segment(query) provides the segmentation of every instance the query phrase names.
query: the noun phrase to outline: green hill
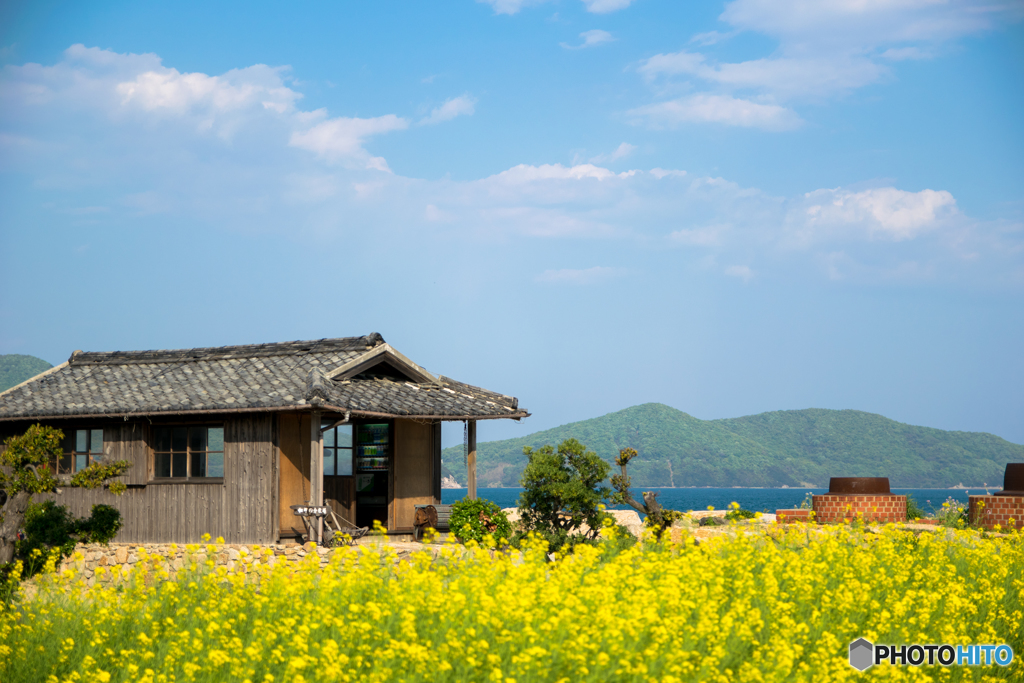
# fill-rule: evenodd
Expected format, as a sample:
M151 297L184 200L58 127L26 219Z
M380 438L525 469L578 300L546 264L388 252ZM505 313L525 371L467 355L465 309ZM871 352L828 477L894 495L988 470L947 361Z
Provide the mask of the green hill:
M32 356L16 354L0 355L0 392L19 384L52 367L50 363Z
M814 409L772 412L738 418L704 421L662 404L650 403L514 439L478 444L478 482L480 486L517 486L526 458L521 454L524 446L537 447L575 437L610 463L621 448L634 447L640 454L628 468L635 486L781 487L826 486L831 476L888 476L893 487L919 488L1001 484L1006 462L1024 462L1024 447L987 433L953 432L903 424L878 415L852 410ZM443 450L444 471L464 484L467 479L462 445Z

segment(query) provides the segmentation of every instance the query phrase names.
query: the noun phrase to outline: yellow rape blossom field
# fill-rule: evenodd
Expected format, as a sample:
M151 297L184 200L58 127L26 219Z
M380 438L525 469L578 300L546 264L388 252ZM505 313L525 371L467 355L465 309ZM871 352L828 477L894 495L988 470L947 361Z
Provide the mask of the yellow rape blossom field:
M72 576L50 572L35 579L36 593L17 597L0 615L0 681L137 681L144 683L175 681L506 681L697 681L1024 680L1022 594L1024 587L1024 541L1020 534L989 539L973 531L941 531L917 536L890 526L878 533L849 527L807 528L794 525L759 531L739 527L716 538L633 545L612 541L551 561L541 543L509 554L451 545L435 560L426 551L398 564L383 545L337 549L323 571L312 554L306 566L264 565L246 574L194 564L171 578L161 557L144 559L148 580L138 570L128 579L88 587ZM847 645L861 636L875 643L1009 643L1017 654L1010 667L875 666L861 674L847 664Z

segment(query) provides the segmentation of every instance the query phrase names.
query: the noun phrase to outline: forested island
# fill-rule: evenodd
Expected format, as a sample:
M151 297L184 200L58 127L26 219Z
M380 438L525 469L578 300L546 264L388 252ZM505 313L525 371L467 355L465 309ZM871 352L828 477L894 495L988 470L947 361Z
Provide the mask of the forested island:
M50 363L34 356L18 354L5 354L0 356L0 392L19 384L52 367Z
M918 488L944 488L956 486L1000 486L1007 462L1024 462L1024 447L987 433L947 431L903 424L879 415L853 410L812 409L770 412L736 418L704 421L663 404L650 403L513 439L478 444L478 486L516 487L525 464L523 446L537 447L575 437L610 463L621 448L634 447L640 454L628 467L636 487L710 486L715 487L825 487L832 476L888 476L893 487ZM467 477L462 445L443 450L444 473L464 485Z

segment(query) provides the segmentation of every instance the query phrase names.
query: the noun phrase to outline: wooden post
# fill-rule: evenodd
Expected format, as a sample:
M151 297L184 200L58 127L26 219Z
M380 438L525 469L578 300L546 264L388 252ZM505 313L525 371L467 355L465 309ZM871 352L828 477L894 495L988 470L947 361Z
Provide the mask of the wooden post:
M320 430L321 416L320 411L314 410L311 415L310 452L311 459L310 476L310 485L311 497L309 504L315 506L323 506L323 461L322 434ZM315 541L319 544L322 540L323 518L318 516L316 524L316 537Z
M477 448L477 425L475 419L468 421L468 451L467 460L468 482L468 498L475 500L477 497L477 477L476 470Z

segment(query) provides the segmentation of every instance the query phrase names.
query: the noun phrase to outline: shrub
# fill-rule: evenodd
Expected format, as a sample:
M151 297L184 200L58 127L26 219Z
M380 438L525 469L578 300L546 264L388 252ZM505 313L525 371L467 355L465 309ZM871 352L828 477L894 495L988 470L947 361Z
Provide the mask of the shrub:
M453 504L449 524L451 531L463 543L470 541L483 542L485 536L490 535L498 545L506 545L512 537L511 525L505 513L494 502L487 500L465 498Z
M121 513L115 508L103 504L93 505L89 518L75 518L66 507L51 500L36 504L30 504L25 513L25 538L17 543L17 554L25 561L26 573L32 574L39 570L47 557L54 551L59 554L58 560L70 555L77 543L107 543L115 536L122 526Z
M907 513L907 520L917 520L926 516L924 511L913 497L908 496L906 505Z
M547 445L535 450L529 447L524 447L524 453L529 459L521 480L524 490L519 499L519 508L525 532L534 531L547 540L552 551L559 550L573 535L582 535L584 541L594 541L599 534L605 514L600 505L612 492L602 484L610 469L609 465L575 439L569 439L560 443L557 449ZM589 528L586 532L581 531L584 524ZM523 537L518 533L515 540Z
M63 558L70 555L77 541L73 536L77 530L77 521L66 506L59 505L50 499L41 503L29 504L25 514L25 539L18 542L18 555L23 558L30 558L34 549L59 549Z

